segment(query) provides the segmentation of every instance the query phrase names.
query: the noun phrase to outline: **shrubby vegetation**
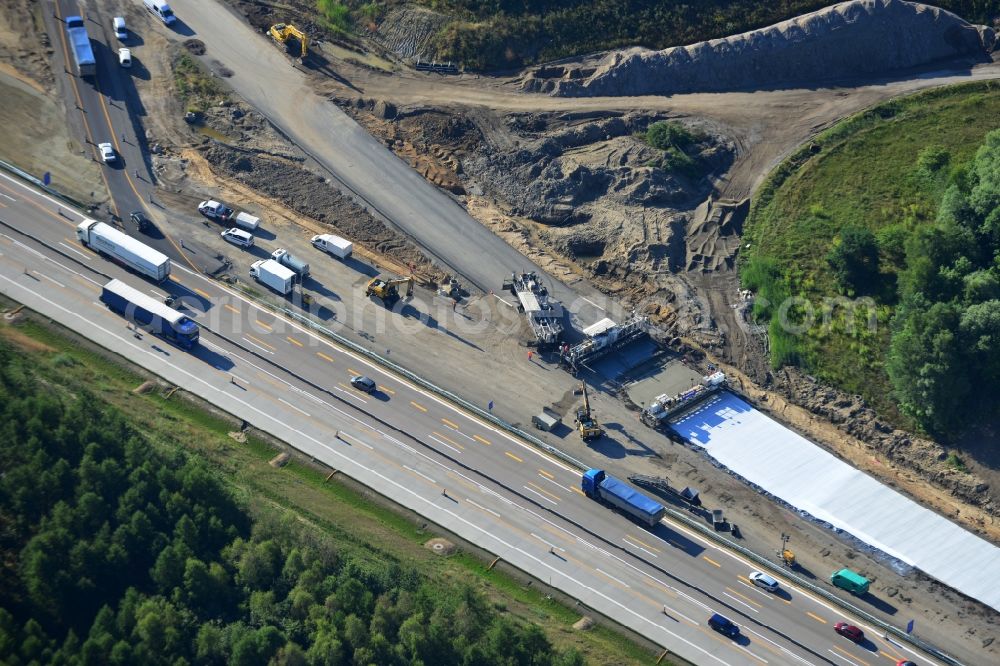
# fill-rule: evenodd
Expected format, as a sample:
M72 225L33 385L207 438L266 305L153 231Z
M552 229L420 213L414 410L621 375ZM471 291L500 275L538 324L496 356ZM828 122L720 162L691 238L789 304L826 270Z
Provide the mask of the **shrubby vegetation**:
M656 121L649 126L644 137L645 141L652 147L663 151L663 157L653 165L663 169L667 172L686 176L690 178L700 178L706 170L703 160L699 157L696 143L705 139L704 135L689 129L679 122L675 121Z
M415 570L378 555L345 554L297 516L268 513L253 520L231 491L199 462L179 452L165 452L127 422L122 414L86 392L71 392L29 365L36 360L0 344L0 517L0 661L5 664L323 664L582 664L576 652L557 653L537 627L514 622L465 585L432 585ZM58 355L50 359L53 368L75 363L70 356Z
M501 69L602 50L639 45L659 49L722 37L769 25L835 3L829 0L645 0L563 0L557 3L546 0L417 0L421 4L456 18L435 37L438 58L461 61L468 68ZM933 4L955 12L971 21L986 22L1000 11L1000 0L937 0ZM387 5L403 2L394 0Z
M964 326L971 331L974 317L987 318L984 304L992 299L995 269L987 267L1000 241L984 231L989 217L972 219L966 211L973 195L981 208L989 201L980 171L990 171L975 153L1000 116L1000 87L992 81L933 90L882 104L835 125L778 166L756 193L746 225L740 257L741 281L756 293L754 320L767 327L772 365L794 364L847 392L858 393L896 424L941 432L947 396L964 396L960 413L966 424L984 393L988 364L968 369L978 356L955 351L973 344L969 335L959 333L966 309L976 304ZM918 348L935 351L937 360L917 355ZM969 246L977 246L977 253L963 258ZM942 334L953 323L955 337ZM782 302L793 304L780 312ZM890 370L890 348L895 362Z

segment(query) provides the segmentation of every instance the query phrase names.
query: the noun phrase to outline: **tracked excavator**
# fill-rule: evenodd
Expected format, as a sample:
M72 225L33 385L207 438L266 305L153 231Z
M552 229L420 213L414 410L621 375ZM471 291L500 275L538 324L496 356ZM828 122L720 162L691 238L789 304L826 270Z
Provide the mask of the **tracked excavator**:
M588 442L599 438L603 436L605 432L594 416L590 404L586 384L582 383L584 403L582 407L578 408L575 421L576 421L578 433L583 441Z
M269 29L268 33L277 44L284 46L288 54L293 58L302 59L306 57L308 50L308 36L294 26L290 24L279 23L274 25Z
M414 278L410 276L403 278L397 278L387 279L380 276L369 281L366 287L366 296L387 308L391 308L401 299L399 288L406 284L406 290L405 295L408 300L413 294L414 282Z

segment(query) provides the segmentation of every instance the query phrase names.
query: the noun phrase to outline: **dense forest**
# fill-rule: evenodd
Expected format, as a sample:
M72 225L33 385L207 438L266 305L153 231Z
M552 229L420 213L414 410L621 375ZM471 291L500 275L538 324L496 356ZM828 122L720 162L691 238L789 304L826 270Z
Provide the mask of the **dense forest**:
M836 3L820 0L618 0L417 0L421 4L456 18L434 37L439 57L462 62L467 68L502 69L591 52L638 45L658 49L722 37L765 26ZM932 4L952 11L972 22L987 23L1000 14L1000 0L935 0Z
M989 133L970 164L952 174L953 183L945 194L935 224L920 227L902 243L906 266L899 277L899 305L892 323L892 339L887 368L901 406L931 432L945 435L968 423L971 413L995 414L1000 404L1000 219L1000 129ZM950 164L947 151L925 154L928 169L947 170ZM880 253L873 243L874 257Z
M193 457L154 443L121 413L85 392L73 392L30 364L33 359L0 343L0 598L0 664L311 664L524 664L566 666L583 663L577 652L558 653L538 627L514 621L467 586L431 584L416 571L379 554L347 554L297 515L258 511L251 514L224 482Z

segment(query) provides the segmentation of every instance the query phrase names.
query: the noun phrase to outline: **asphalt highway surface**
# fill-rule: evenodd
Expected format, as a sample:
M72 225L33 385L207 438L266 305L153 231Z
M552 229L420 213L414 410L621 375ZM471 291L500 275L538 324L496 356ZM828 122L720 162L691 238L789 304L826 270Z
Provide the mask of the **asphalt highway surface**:
M156 286L97 255L75 239L74 227L83 218L51 198L5 175L0 180L0 291L86 337L370 487L690 661L701 664L892 664L907 657L923 664L936 663L784 581L777 595L755 588L747 578L754 566L669 519L651 529L644 528L581 494L580 472L330 341L253 304L238 293L175 262L171 279ZM116 277L158 298L175 297L180 309L203 327L200 347L188 353L149 333L135 330L99 302L101 285ZM742 627L735 641L711 630L705 622L713 612L721 613ZM860 625L866 638L858 645L832 631L838 620ZM378 389L369 395L351 387L350 378L359 373L374 378ZM371 305L385 317L399 316Z

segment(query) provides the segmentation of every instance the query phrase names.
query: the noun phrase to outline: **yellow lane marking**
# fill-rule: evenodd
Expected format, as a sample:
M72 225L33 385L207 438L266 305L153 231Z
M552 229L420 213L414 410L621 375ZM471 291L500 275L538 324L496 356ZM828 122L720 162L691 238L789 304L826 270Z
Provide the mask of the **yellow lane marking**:
M807 615L813 619L821 623L826 624L828 624L826 620L812 613L807 611L806 614Z
M554 475L544 470L540 469L539 468L539 473L543 476L551 480L554 480Z
M891 661L895 663L897 660L895 657L885 652L886 651L880 651L879 653L883 656L887 658Z
M240 310L228 304L224 304L224 307L232 312L236 314L240 314Z
M743 599L748 603L758 607L763 607L759 602L754 601L730 587L726 586L726 590L739 597Z
M410 401L410 405L416 408L421 411L426 413L428 410L427 408L413 401Z
M304 347L303 343L289 336L286 336L286 339L290 342L300 347Z
M349 373L356 376L362 374L360 373L359 373L355 370L354 369L349 367L347 369Z
M171 274L168 277L170 280L178 284L181 284L181 282L176 276Z
M441 421L446 425L452 428L452 429L459 430L459 426L453 422L445 418L442 418Z
M346 384L342 382L339 382L338 385L344 389L347 390L351 390L349 386Z
M717 567L721 568L720 564L711 559L706 556L702 556L702 559Z
M512 453L508 451L505 451L505 455L514 460L520 463L523 463L523 460Z
M249 334L246 334L246 337L272 350L275 350L275 347Z
M264 322L259 319L255 319L255 323L269 331L273 330L271 326Z
M558 496L543 489L532 482L529 482L526 484L536 491L541 493L557 501L560 499Z
M381 391L391 394L389 395L394 395L395 391L384 386L380 385L378 387Z
M870 666L868 662L865 661L844 650L838 646L834 644L833 648L847 657L861 663L865 666Z
M204 291L198 288L194 288L194 291L198 294L207 299L211 299L211 295Z
M572 489L572 490L576 492L582 496L585 496L585 494L581 489L576 487L577 486L573 486Z
M329 362L335 362L334 359L327 355L322 352L317 352L317 355L321 358L328 361Z
M478 441L486 445L491 445L492 443L488 440L478 435L473 435L473 438Z
M650 545L631 535L627 535L627 539L628 538L636 543L637 543L650 550L657 552L662 552L658 549Z
M442 434L436 431L432 431L433 435L459 448L460 449L464 449L464 447L453 440Z

